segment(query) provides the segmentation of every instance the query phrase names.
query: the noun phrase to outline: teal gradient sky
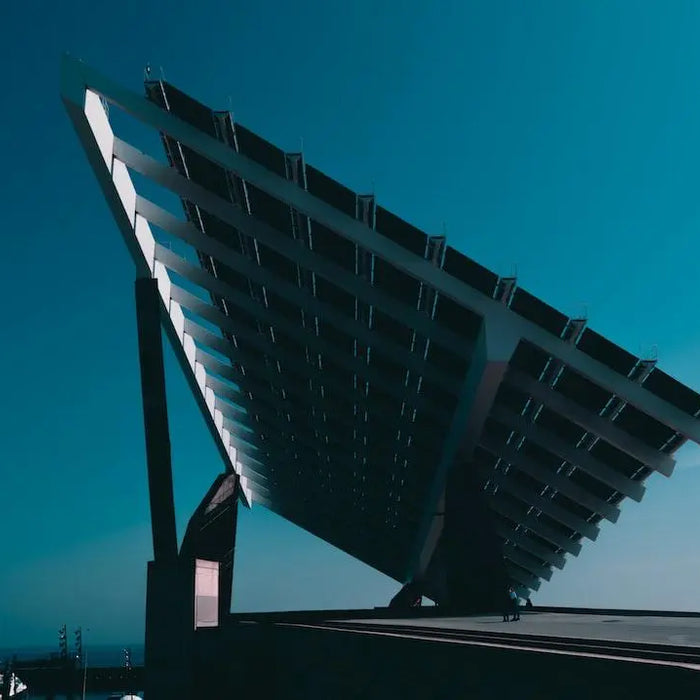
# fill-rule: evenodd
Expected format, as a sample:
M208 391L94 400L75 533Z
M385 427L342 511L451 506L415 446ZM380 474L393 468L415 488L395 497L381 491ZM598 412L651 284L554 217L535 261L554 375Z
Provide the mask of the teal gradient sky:
M700 389L698 302L700 126L700 3L602 0L399 2L171 2L124 0L118 3L29 1L5 3L0 24L0 59L5 67L0 106L0 200L2 204L0 290L4 303L0 349L0 527L0 647L53 642L60 623L90 627L93 642L136 641L142 636L146 561L151 555L133 299L134 269L58 98L59 55L66 49L137 91L147 62L181 88L217 109L233 108L236 119L288 151L303 145L307 161L357 191L375 190L379 203L432 234L446 230L451 244L501 275L516 271L521 285L571 316L587 312L592 327L634 353L657 353L664 370ZM672 480L652 475L644 503L625 502L618 525L609 526L535 596L536 603L698 609L700 452L684 448ZM240 513L234 596L235 610L385 605L397 584L260 508ZM167 369L179 533L220 466L213 443L169 349Z

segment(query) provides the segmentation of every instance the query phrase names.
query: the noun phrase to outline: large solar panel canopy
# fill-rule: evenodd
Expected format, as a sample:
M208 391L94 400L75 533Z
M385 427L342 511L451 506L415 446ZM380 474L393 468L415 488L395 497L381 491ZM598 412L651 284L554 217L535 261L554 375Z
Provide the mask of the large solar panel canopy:
M510 579L530 591L581 550L583 539L596 540L601 520L616 521L623 498L642 499L650 472L672 475L675 451L688 439L700 443L700 395L661 371L653 360L641 359L519 287L515 279L500 277L447 244L445 237L428 235L380 206L370 194L355 193L305 162L303 153L283 151L236 122L228 111L214 111L162 80L146 80L144 96L121 87L72 57L63 59L62 96L140 276L157 278L167 331L227 467L238 474L246 503L259 503L402 583L424 572L443 530L445 489L451 470L464 464L484 497ZM158 133L161 146L148 154L115 133L114 110L122 110ZM164 208L135 186L147 180L167 188L181 200L178 208Z

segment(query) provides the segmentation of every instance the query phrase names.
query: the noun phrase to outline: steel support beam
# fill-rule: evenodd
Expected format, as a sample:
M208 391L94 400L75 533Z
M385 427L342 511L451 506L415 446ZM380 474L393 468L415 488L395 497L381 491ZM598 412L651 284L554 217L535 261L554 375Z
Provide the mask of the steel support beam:
M531 590L536 591L540 588L540 581L538 577L506 562L506 570L510 578Z
M496 512L505 517L515 522L536 534L543 539L548 541L572 555L577 557L582 548L581 543L570 539L562 533L555 530L539 520L534 514L527 514L527 509L523 508L518 508L507 502L495 495L490 497L489 502L490 507Z
M541 466L534 460L512 446L507 444L501 444L488 436L482 436L480 446L495 456L540 482L544 486L552 487L567 497L592 511L601 515L611 522L617 522L620 514L619 508L610 503L599 498L574 482L566 476Z
M286 389L291 383L291 375L304 380L314 380L342 397L352 389L337 382L326 374L308 364L293 360L281 347L277 347L271 342L265 342L259 337L245 338L252 344L258 345L261 351L278 362L284 372L276 374L270 372L269 368L263 362L247 360L241 362L249 373L264 381L272 382L273 378L280 382L279 387ZM406 396L399 390L403 387L389 380L371 366L365 366L364 374L372 378L370 380L377 390L390 396L399 403L403 401L412 408L432 416L437 420L447 422L450 416L444 409L421 395ZM235 362L241 361L240 356L232 344L193 321L185 319L184 324L185 332L201 345L211 348ZM243 377L236 382L243 383Z
M265 439L258 438L255 442L256 446L264 452L268 441L278 440L286 435L289 440L288 448L300 446L310 453L318 452L328 455L334 464L344 466L353 470L363 469L362 459L366 458L370 464L380 457L384 461L392 460L399 453L406 455L401 459L411 462L419 462L423 460L421 453L405 454L409 449L398 444L364 445L358 442L353 443L347 439L335 436L327 431L328 442L309 432L312 426L283 420L279 415L273 416L266 412L264 414L258 413L261 419L254 423L260 434L264 435Z
M562 415L588 432L600 438L641 462L646 466L666 476L671 476L675 463L674 458L649 446L620 428L612 421L588 410L578 403L522 372L511 368L506 379L507 383L526 393L541 402L548 408Z
M84 64L64 55L61 70L61 94L64 104L116 223L136 266L137 277L153 277L157 279L162 302L166 299L169 282L167 271L154 260L154 240L147 221L135 213L135 191L126 167L113 158L114 135L105 109L96 91L91 91L79 75ZM234 472L235 468L230 453L230 448L216 424L216 416L209 408L205 394L195 375L196 368L191 363L186 351L187 339L178 329L183 313L178 305L161 306L161 313L169 314L171 323L165 323L164 327L175 353L221 456L228 469ZM247 485L241 481L241 497L247 500Z
M480 469L479 474L484 480L488 480L525 503L526 505L534 507L560 523L592 540L596 540L599 534L599 528L560 506L550 499L542 496L538 493L519 484L502 472Z
M452 419L451 426L443 444L440 458L426 502L426 508L418 533L415 552L406 575L406 582L425 573L444 527L444 516L437 507L443 497L450 469L455 461L468 462L478 441L511 357L518 344L518 338L512 335L507 327L494 323L489 319L484 319L472 356L470 365L460 392L460 397Z
M86 89L92 90L139 120L185 144L205 157L309 217L429 285L479 315L503 322L519 337L527 340L619 397L696 442L700 443L700 421L669 403L537 325L505 307L497 301L483 294L385 237L377 234L363 223L345 214L291 182L242 155L221 142L160 108L139 94L124 88L75 58L63 55L61 67L61 94L70 112L74 106L82 109Z
M245 381L247 387L257 399L250 404L247 423L252 429L259 427L259 421L254 417L264 415L270 416L270 412L260 406L260 396L267 396L271 405L280 404L280 412L284 412L285 402L280 403L280 399L262 386L256 387L250 377L241 377L235 368L221 363L210 355L197 350L197 359L206 368L232 381ZM327 410L331 411L338 403L318 396L312 398L307 388L300 386L294 389L287 384L286 389L291 413L296 413L299 406L310 409L327 404ZM208 375L207 384L221 396L229 400L242 403L242 394L232 387L228 387ZM241 417L236 407L223 403L217 398L214 405L226 417L236 419ZM404 459L416 459L416 450L398 443L392 451ZM262 447L259 441L243 436L243 440ZM204 331L196 332L192 326L186 326L198 339ZM284 426L291 430L297 423L289 423ZM335 462L348 462L342 457L336 457ZM275 420L281 418L281 413L277 412ZM318 443L327 450L328 444ZM248 454L253 454L248 450L240 448ZM324 424L318 428L323 432ZM296 397L296 404L291 397ZM360 451L360 444L355 447Z
M598 460L588 451L575 447L548 430L501 406L496 406L492 412L492 417L550 452L558 456L614 489L638 502L642 499L645 489L642 483L629 478Z
M157 281L150 278L137 278L135 285L136 309L144 420L153 547L153 560L148 563L146 607L145 656L147 664L145 683L149 696L158 700L165 697L184 698L189 695L190 669L186 657L192 630L187 628L187 615L193 609L187 570L179 559L175 518L163 354L162 350L160 298ZM178 670L169 675L166 669L174 664Z
M564 555L553 551L535 541L522 531L509 528L500 523L496 523L495 528L496 533L503 539L512 542L521 549L525 550L539 559L559 569L563 569L566 560Z
M166 394L160 320L160 298L156 281L150 278L138 278L135 284L139 352L146 449L154 560L174 560L177 556L177 543Z
M332 357L335 362L361 376L371 379L367 374L367 365L345 352L340 347L321 338L299 324L292 323L229 285L164 247L157 247L156 258L172 271L212 293L223 297L227 303L242 309L259 321L281 331L293 339L320 354ZM455 377L437 369L428 362L407 351L404 347L365 327L359 334L384 356L401 363L408 369L446 391L454 392ZM245 329L207 302L176 285L172 285L171 297L183 307L232 334L249 339L256 334L264 342L271 343L269 337ZM358 330L350 327L356 322L316 300L316 304L322 304L327 313L318 317L349 332ZM275 289L269 283L266 287Z
M301 387L286 387L287 399L282 400L267 389L255 387L248 379L248 386L255 398L246 417L246 424L256 435L261 423L271 423L275 425L282 425L288 430L300 429L307 432L312 425L301 425L296 421L292 422L284 421L285 412L298 415L300 406L306 412L314 408L325 408L331 416L337 402L305 390ZM207 383L214 391L217 396L215 407L222 411L223 415L234 420L240 420L241 414L235 406L222 402L221 398L236 403L241 401L241 395L239 391L208 375ZM340 424L332 419L316 427L328 440L335 439L335 444L342 444L353 451L366 452L366 447L374 448L373 443L366 446L360 442L351 442L346 436L338 435L336 429ZM380 449L408 460L424 459L426 455L423 449L395 441L395 443L382 443ZM232 366L224 365L207 353L197 351L198 361L210 371L233 381L239 380ZM398 428L398 415L396 421L377 421L377 414L373 413L372 425L383 431L393 430L395 435ZM251 440L243 435L242 440Z
M263 392L255 387L255 401L251 403L250 411L245 413L238 408L245 393L212 375L208 373L207 384L214 392L217 398L216 408L220 409L224 415L240 425L233 430L242 435L243 439L247 439L242 431L248 431L254 435L259 424L259 419L285 420L285 415L300 404L305 407L322 409L326 412L326 420L320 427L310 423L301 424L305 429L315 427L327 437L352 449L364 448L364 443L347 439L347 431L353 427L333 417L333 407L337 407L337 401L331 402L319 394L309 390L308 396L295 389L286 388L288 396L298 398L297 404L293 402L288 406L270 391ZM380 445L383 449L395 451L399 455L407 458L418 455L422 459L428 459L428 451L423 447L416 447L414 443L408 445L395 439L391 440L382 439L379 443L373 442L369 445ZM198 361L211 372L232 381L237 381L233 368L220 362L211 355L198 349L197 354ZM393 419L379 420L383 417L372 411L371 426L384 435L396 436L401 426L399 414ZM300 425L299 422L286 422L289 428ZM408 439L411 433L404 431L402 439ZM218 403L223 400L227 401L223 407Z
M114 148L115 156L130 168L200 207L225 223L267 245L305 269L311 271L368 304L381 310L434 341L456 352L464 347L464 340L448 329L440 326L411 306L394 299L354 274L327 260L256 218L254 214L247 214L240 208L214 194L122 140L115 137ZM232 267L238 264L234 252L227 246L203 234L196 228L142 197L137 197L136 211L154 225L188 243L201 252L211 256Z
M526 551L519 549L512 545L504 545L503 550L504 556L509 560L528 571L533 575L545 580L549 581L552 575L552 571L550 567L544 565Z

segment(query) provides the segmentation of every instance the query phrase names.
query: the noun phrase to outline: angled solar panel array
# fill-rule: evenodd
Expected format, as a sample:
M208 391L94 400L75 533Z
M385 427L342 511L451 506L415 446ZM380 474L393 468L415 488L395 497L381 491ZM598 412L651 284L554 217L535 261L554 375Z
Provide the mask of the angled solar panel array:
M163 134L163 144L170 164L178 173L241 208L270 230L264 241L227 225L183 197L183 209L189 222L246 259L238 271L212 256L199 255L203 269L238 293L212 295L215 310L232 321L222 333L233 362L227 378L236 383L235 410L245 406L244 424L256 460L246 472L255 494L272 508L398 579L409 556L421 510L421 493L427 491L436 449L447 431L480 322L477 316L392 266ZM430 237L375 204L372 196L360 197L304 162L301 154L286 154L233 121L228 113L213 113L165 82L146 83L147 95L153 102L366 224L416 254L441 265L446 250L443 237ZM308 268L280 252L298 247L324 264ZM481 268L451 249L448 261L464 276ZM213 341L192 323L189 327L204 354ZM399 321L394 309L399 308L412 323ZM495 285L497 278L484 270L481 275ZM267 273L251 280L250 270ZM186 308L189 299L177 295ZM224 369L209 362L212 371ZM358 290L358 277L366 290Z
M642 499L645 478L654 470L671 475L674 451L689 438L700 440L700 395L586 327L447 245L443 236L429 236L377 205L372 195L356 194L304 162L303 154L282 151L234 121L229 113L211 110L162 80L146 82L147 101L180 122L163 118L125 93L116 94L85 77L82 86L158 128L168 163L113 137L110 185L118 162L179 194L184 215L167 211L135 192L132 231L138 239L138 222L149 227L154 239L149 271L168 274L161 293L183 348L189 343L190 366L225 451L234 450L230 466L245 477L250 497L395 579L406 581L431 508L427 495L435 492L437 466L450 435L464 428L454 422L481 332L491 316L506 324L520 339L468 459L489 501L510 576L524 588L534 589L565 563L565 554L578 555L582 539L597 539L600 520L616 521L623 498ZM281 180L341 213L337 226L312 218ZM235 167L224 167L230 162L256 163L269 173L254 183ZM167 241L185 242L194 255L180 254ZM128 240L138 265L147 254L139 238L140 251ZM190 133L182 122L210 139L177 138ZM213 139L229 149L230 156L212 146ZM351 228L348 218L365 228Z

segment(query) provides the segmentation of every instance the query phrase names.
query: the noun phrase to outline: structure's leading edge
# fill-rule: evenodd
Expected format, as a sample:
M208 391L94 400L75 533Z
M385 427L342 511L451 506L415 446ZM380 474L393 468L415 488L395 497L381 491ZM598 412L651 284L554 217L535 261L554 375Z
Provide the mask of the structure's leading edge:
M372 195L355 194L305 162L302 154L282 151L234 121L229 113L213 111L163 81L146 81L146 97L122 88L75 59L63 58L61 95L135 263L138 276L155 280L162 320L225 462L225 473L213 489L233 488L246 504L260 503L407 586L396 602L409 602L424 593L443 606L471 610L498 605L509 581L526 593L580 552L583 539L596 539L601 519L616 522L623 498L641 499L649 473L672 474L674 452L688 439L700 442L700 395L590 329L582 319L569 318L516 285L516 279L501 278L446 244L444 236L428 236L378 205ZM117 109L159 134L165 157L125 141L114 132ZM223 550L203 544L194 520L178 557L219 561ZM159 514L159 550L173 551L169 507L151 498ZM161 465L170 458L149 449L149 476L171 488ZM154 429L167 431L167 413L151 410ZM179 196L183 212L169 210L164 190ZM208 508L205 504L193 518L201 525Z

